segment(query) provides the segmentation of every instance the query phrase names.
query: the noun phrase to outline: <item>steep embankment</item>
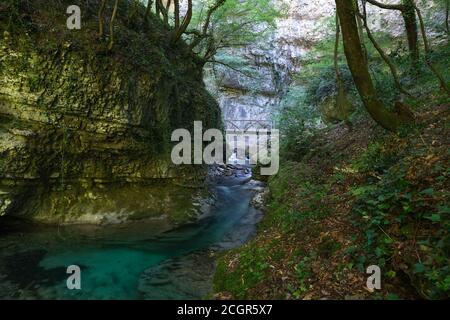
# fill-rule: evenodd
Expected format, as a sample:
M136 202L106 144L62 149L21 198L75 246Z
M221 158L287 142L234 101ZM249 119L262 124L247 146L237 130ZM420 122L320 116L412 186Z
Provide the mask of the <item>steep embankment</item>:
M406 70L402 79L416 98L407 102L417 114L416 124L397 135L387 133L375 125L365 112L358 96L352 95L357 110L354 115L354 129L350 131L342 125L327 126L316 116L319 112L327 98L334 104L336 96L331 89L335 83L333 60L334 37L326 41L326 30L333 32L334 14L332 1L308 1L308 5L296 6L306 1L292 1L290 14L291 26L305 36L291 36L287 30L286 41L310 52L310 57L300 54L298 78L291 83L290 92L282 102L289 108L279 121L281 132L281 146L280 172L269 180L271 196L267 204L267 211L255 239L241 248L234 249L220 258L215 277L216 298L276 299L382 299L415 298L444 299L450 297L449 174L448 165L449 125L449 99L439 91L436 80L423 63L412 75ZM400 63L407 52L403 28L398 12L388 12L371 7L370 27L380 39L388 31L390 40L384 46L396 63ZM449 81L448 36L436 31L430 22L429 36L433 45L433 61ZM377 56L368 45L372 72L381 96L391 99L387 106L399 98L391 82L391 74L380 68L384 63L376 62ZM369 275L365 270L372 265L380 266L382 290L370 290L366 286ZM439 26L443 25L442 12L436 12L433 0L419 3L428 7L429 20L437 21ZM318 99L304 99L311 94Z
M19 215L47 222L99 222L168 215L175 220L182 220L198 210L199 190L184 187L197 186L205 172L189 167L175 167L170 160L170 133L177 128L191 128L194 120L202 120L205 128L220 127L221 115L217 105L204 88L201 69L195 64L195 58L183 43L171 45L169 30L165 29L157 18L150 17L149 21L143 20L143 7L135 11L124 3L120 7L114 27L115 43L112 50L108 51L108 31L104 39L98 39L97 5L82 3L82 30L67 30L65 13L70 1L49 5L44 1L8 1L0 7L0 215ZM108 30L112 8L108 7L105 12L106 21L103 29Z
M446 298L450 297L450 277L448 264L449 240L449 143L449 104L421 109L415 126L405 131L399 136L384 132L371 121L362 121L350 132L342 125L319 132L305 149L310 151L284 160L279 175L270 179L269 184L272 196L256 239L243 247L233 250L221 258L215 278L215 287L219 298L317 299ZM372 265L380 266L382 274L382 291L374 291L366 289L366 268Z

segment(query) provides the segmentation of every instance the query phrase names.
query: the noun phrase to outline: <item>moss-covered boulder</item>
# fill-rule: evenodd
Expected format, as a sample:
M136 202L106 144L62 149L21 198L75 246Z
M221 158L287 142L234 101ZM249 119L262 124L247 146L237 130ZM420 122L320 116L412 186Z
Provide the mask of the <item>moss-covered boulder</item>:
M199 187L205 170L198 167L183 167L172 165L170 157L172 131L177 128L192 128L194 120L202 120L204 128L220 128L221 114L217 104L204 88L201 68L196 62L196 58L184 43L173 44L170 40L170 31L155 17L144 18L144 8L132 5L133 1L122 1L114 25L115 42L112 50L108 50L109 35L98 38L97 4L75 0L81 8L82 30L68 30L66 24L66 9L74 1L60 1L49 6L46 1L8 0L0 5L0 215L8 214L27 217L46 222L94 222L105 221L104 216L119 216L121 220L132 217L142 218L164 214L178 221L183 220L198 208ZM107 7L105 14L105 30L109 30L108 23L112 8Z

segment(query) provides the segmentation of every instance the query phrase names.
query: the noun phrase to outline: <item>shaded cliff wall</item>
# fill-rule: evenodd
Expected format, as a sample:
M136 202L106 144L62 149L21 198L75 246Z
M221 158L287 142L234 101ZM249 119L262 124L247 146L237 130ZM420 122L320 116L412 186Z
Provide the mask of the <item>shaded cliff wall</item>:
M204 88L201 69L195 62L195 58L182 42L174 47L169 41L169 33L155 17L146 22L141 18L142 11L132 14L126 2L122 2L115 25L116 40L113 50L107 51L107 39L98 40L97 5L79 1L82 12L82 29L70 31L66 27L66 7L72 3L63 1L50 7L43 1L34 1L32 5L27 1L12 0L0 8L0 214L18 215L48 222L104 222L166 215L179 221L197 212L199 205L199 190L189 188L200 185L205 173L202 168L173 166L170 158L172 129L191 128L194 120L201 120L206 128L221 128L221 114L217 104ZM108 8L104 16L109 17L112 8Z

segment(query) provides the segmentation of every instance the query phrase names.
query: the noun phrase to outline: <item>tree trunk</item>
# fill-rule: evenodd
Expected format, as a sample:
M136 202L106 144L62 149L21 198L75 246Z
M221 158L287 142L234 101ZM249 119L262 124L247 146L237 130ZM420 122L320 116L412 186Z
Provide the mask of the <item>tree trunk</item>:
M364 31L363 33L364 27L363 22L360 16L361 15L357 15L357 22L358 26L359 34L361 41L364 55L367 61L369 60L367 48L366 49L364 38ZM357 0L356 3L358 12L360 12L360 8L359 3ZM364 13L363 13L365 16L365 4L363 1L363 9Z
M145 19L148 19L149 15L150 15L151 9L153 2L153 0L148 0L147 3L145 14Z
M417 20L415 12L415 5L414 0L402 0L401 4L387 4L374 0L365 0L373 5L377 6L383 9L392 10L397 10L401 12L405 24L405 28L407 35L408 45L411 59L413 63L418 62L419 57L418 36L418 27Z
M109 52L111 50L112 50L114 43L114 23L117 15L119 0L116 0L114 6L113 11L110 22L110 27L109 25L110 31L110 39L108 47Z
M100 5L98 13L99 23L99 38L102 38L104 33L104 26L103 28L104 23L104 19L103 15L106 3L106 0L102 0Z
M450 5L450 0L446 0L446 20L445 22L447 34L449 34L450 32L449 21Z
M347 95L345 88L344 82L341 75L339 67L339 55L340 33L340 29L339 18L336 12L336 34L335 38L334 61L334 65L336 76L337 95L336 96L335 107L337 114L337 120L342 121L346 124L350 131L352 130L352 124L349 117L352 107Z
M178 29L180 26L180 0L174 0L174 17L175 29Z
M164 8L164 20L165 24L169 25L169 18L170 12L171 0L167 0L166 5Z
M181 39L181 38L183 34L187 29L192 19L193 13L193 2L192 0L188 0L188 7L187 12L179 28L178 29L174 29L173 40L174 43Z
M411 120L409 116L404 116L403 113L394 113L389 111L378 97L369 72L368 65L365 60L358 31L355 8L353 1L345 0L335 0L343 37L344 46L344 50L347 58L347 62L351 72L358 91L363 101L365 107L373 119L380 125L387 130L395 132L403 124Z
M162 8L162 4L161 0L156 0L155 5L155 12L158 18L160 18Z
M419 58L418 35L418 26L416 17L414 0L403 0L403 8L401 11L402 15L405 25L407 36L408 44L411 60L414 63L418 62Z

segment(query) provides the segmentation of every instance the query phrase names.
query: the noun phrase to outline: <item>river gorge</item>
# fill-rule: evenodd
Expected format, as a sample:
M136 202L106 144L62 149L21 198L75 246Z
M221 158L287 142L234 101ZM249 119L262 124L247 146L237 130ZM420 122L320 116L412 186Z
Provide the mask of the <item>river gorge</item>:
M448 212L444 193L446 180L444 151L446 134L440 122L449 100L443 97L448 76L448 8L445 16L442 1L418 1L413 13L423 37L422 55L411 68L410 42L403 24L405 5L391 6L400 0L360 1L362 12L339 0L235 0L143 1L139 0L93 1L0 0L0 299L39 300L74 300L259 299L366 298L444 296L448 286L448 265L442 255L428 256L431 244L444 249L449 230L435 230ZM366 265L382 265L390 286L379 293L365 287ZM406 118L425 131L409 140L392 135ZM200 151L216 142L219 146L206 164ZM336 4L343 6L353 28L344 28ZM353 63L359 63L367 78L358 80ZM349 40L359 41L353 47L360 58L351 60ZM71 270L76 270L78 284L70 289ZM417 167L428 168L427 178L415 175ZM240 140L235 134L243 131L257 134ZM415 245L423 225L426 240ZM249 140L266 143L253 148L246 145ZM185 136L187 148L174 147ZM418 146L418 152L407 149L411 140ZM255 151L260 162L245 152ZM396 168L410 160L410 167ZM375 100L378 108L366 107ZM419 217L410 221L411 211ZM436 77L442 87L437 92Z
M168 225L164 219L157 219L136 223L126 223L119 225L95 226L91 225L59 226L25 225L17 221L3 222L0 228L1 235L0 248L0 298L19 299L200 299L212 294L212 282L215 266L215 258L221 251L233 248L242 244L255 234L257 222L262 218L262 212L251 205L252 199L265 190L262 184L250 179L251 175L243 172L225 178L210 187L214 197L214 203L208 211L196 221L176 227ZM68 275L65 270L71 265L78 265L81 269L81 290L67 290L66 281Z

